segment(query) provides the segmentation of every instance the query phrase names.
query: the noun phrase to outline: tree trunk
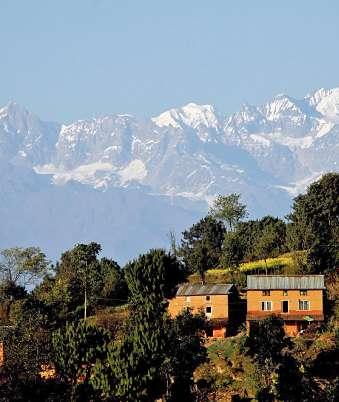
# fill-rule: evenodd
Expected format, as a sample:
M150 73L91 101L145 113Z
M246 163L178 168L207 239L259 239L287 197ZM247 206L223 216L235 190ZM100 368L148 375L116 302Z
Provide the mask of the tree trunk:
M87 317L87 287L85 283L84 298L84 321L86 321Z
M201 271L200 273L201 279L201 284L204 285L205 283L205 271Z

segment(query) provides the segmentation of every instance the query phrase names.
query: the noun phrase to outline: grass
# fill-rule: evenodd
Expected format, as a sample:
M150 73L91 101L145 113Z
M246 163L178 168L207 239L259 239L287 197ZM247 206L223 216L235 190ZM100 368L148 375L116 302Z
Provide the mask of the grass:
M207 347L208 356L212 361L221 357L230 359L232 357L233 353L239 342L239 338L228 338L224 339L216 340Z
M88 317L88 323L110 330L113 333L119 332L128 318L129 314L129 307L127 303L123 305L103 308L97 311L96 311L95 315Z
M294 274L295 268L295 261L293 253L286 253L274 258L269 258L266 260L267 266L267 270L269 274ZM211 269L206 272L206 283L218 283L227 282L230 278L232 269L230 267L221 268ZM247 262L240 265L239 271L245 275L248 274L262 274L266 273L266 266L265 261L263 259L255 261ZM200 278L198 274L194 274L189 277L189 282L196 283L200 281ZM299 255L303 256L305 252L297 252Z
M288 253L275 258L270 258L266 260L268 270L269 269L276 268L280 269L282 267L288 267L292 266L293 262L292 256L291 253ZM257 270L264 270L266 269L266 265L264 260L262 259L263 260L254 261L245 263L240 265L240 270L243 272L251 272Z

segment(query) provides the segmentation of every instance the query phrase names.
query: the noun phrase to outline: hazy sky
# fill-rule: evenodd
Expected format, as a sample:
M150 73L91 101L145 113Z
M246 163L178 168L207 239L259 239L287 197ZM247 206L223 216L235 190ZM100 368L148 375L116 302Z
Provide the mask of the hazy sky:
M229 114L237 110L243 102L260 103L276 94L284 92L296 97L302 97L315 88L339 86L339 1L314 0L233 0L4 0L0 0L0 37L1 41L0 76L0 105L14 99L44 119L68 121L104 113L131 113L141 117L155 115L168 108L192 102L214 104L221 113Z

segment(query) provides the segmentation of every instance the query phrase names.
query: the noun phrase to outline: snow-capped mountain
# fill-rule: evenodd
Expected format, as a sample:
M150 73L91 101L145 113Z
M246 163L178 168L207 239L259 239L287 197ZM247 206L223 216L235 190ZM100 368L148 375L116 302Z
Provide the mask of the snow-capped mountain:
M0 160L3 160L30 165L45 163L49 161L54 150L53 149L57 140L60 126L55 123L43 122L36 116L14 102L10 102L7 106L0 108Z
M336 171L338 167L338 155L339 139L338 135L339 99L339 89L326 90L320 89L300 100L294 99L286 95L279 95L269 102L261 106L244 106L241 111L235 114L228 119L225 126L225 131L228 143L234 143L246 150L253 156L261 168L267 171L271 171L275 177L290 184L303 181L308 178L312 178L326 171Z
M181 230L207 211L208 204L216 194L241 193L253 216L265 214L284 215L288 210L292 195L304 190L305 186L325 172L338 170L339 156L339 88L328 90L320 89L300 100L284 95L278 95L264 105L256 106L247 104L230 117L220 115L213 106L192 104L166 111L157 116L141 121L130 115L110 115L63 124L45 122L13 102L0 109L0 165L5 173L0 181L1 193L0 204L7 215L2 216L3 227L15 228L0 239L0 248L20 242L45 246L51 255L55 256L74 242L100 239L108 253L123 261L150 246L164 245L168 230ZM62 228L70 235L63 236L60 229L51 232L51 227Z

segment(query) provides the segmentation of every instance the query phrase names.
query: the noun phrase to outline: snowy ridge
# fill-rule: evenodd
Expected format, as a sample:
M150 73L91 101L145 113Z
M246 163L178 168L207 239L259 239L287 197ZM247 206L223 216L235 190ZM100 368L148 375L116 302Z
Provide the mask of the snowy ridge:
M59 131L51 136L45 129L49 123L44 123L14 102L0 109L0 128L3 133L10 133L9 143L4 148L4 155L12 152L12 158L22 160L34 166L37 173L53 175L54 184L63 184L71 180L90 185L96 188L106 185L125 186L130 182L138 182L164 194L182 193L199 194L205 200L219 192L230 183L243 183L243 175L239 175L239 170L250 176L249 168L244 168L242 159L234 152L235 161L229 161L228 149L234 147L255 164L261 173L268 174L275 180L291 183L313 177L322 162L325 171L337 169L338 160L333 156L327 159L326 144L331 143L331 155L338 147L339 87L330 90L320 89L300 100L281 93L262 106L244 105L240 111L229 117L222 119L211 105L200 105L190 103L180 108L171 109L143 124L130 115L108 115L59 126ZM225 156L219 152L224 146Z
M169 126L176 128L183 128L184 125L191 127L195 129L200 126L204 126L210 128L219 129L219 122L214 109L213 105L198 105L194 103L190 103L179 109L171 109L163 113L156 117L151 118L153 122L160 127Z
M64 203L62 211L68 212L68 198L75 214L65 219L65 227L77 227L71 237L78 241L97 224L92 220L87 222L87 213L94 217L95 203L99 203L107 218L98 217L98 222L115 222L117 233L122 222L116 213L124 216L124 225L129 223L136 229L128 237L143 231L148 218L158 223L156 230L168 233L169 223L160 213L172 218L176 228L181 227L176 217L184 215L186 224L194 216L203 215L216 195L234 192L241 193L253 216L270 214L283 216L288 210L292 197L302 191L322 173L339 170L339 88L318 90L300 100L281 93L262 105L243 105L239 111L230 116L221 116L212 105L200 105L192 103L165 111L158 116L141 121L130 115L108 115L74 122L68 125L41 121L38 117L13 102L0 109L0 165L5 173L0 181L3 198L0 204L4 211L19 200L29 200L46 214L46 219L53 220L53 211L59 211L59 203ZM12 216L9 212L2 218L5 223L9 219L16 220L15 211L22 213L17 224L17 232L28 230L19 225L28 220L33 210L17 207ZM125 215L125 209L133 211L139 198L146 203L138 206L139 215ZM111 239L110 229L102 227L98 232L107 230L107 239ZM38 196L41 192L44 203L40 204ZM154 209L149 203L159 206ZM83 207L75 208L80 203Z
M339 88L335 88L330 90L326 90L323 88L304 98L309 102L309 104L312 106L326 118L326 119L335 123L339 123Z

